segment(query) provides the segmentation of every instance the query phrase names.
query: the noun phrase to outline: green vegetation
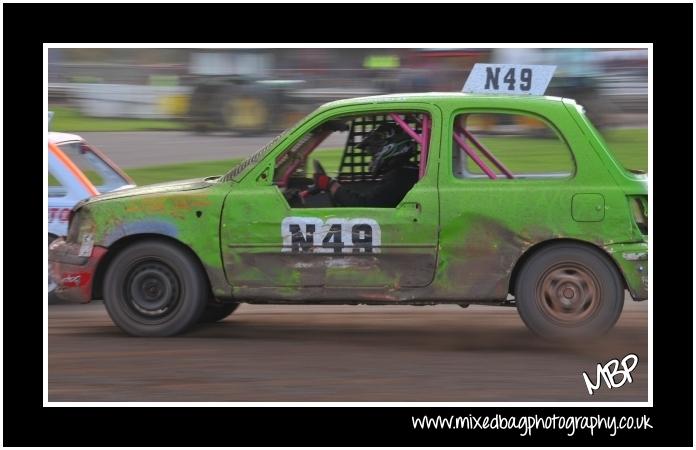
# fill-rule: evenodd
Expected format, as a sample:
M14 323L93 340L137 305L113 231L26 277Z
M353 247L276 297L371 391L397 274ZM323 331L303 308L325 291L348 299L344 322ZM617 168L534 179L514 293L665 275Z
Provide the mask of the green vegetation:
M609 131L603 133L609 147L616 157L626 168L633 169L648 171L648 129L617 129Z
M82 171L87 178L94 186L98 186L103 184L104 180L100 174L94 171L88 171ZM48 186L61 186L61 184L54 176L49 173L48 180Z
M174 120L154 119L103 118L89 117L83 115L74 108L62 107L53 107L49 106L49 111L53 111L54 115L49 127L50 131L73 133L103 131L143 131L166 130L176 130L185 129L185 124Z
M230 159L228 160L206 161L135 168L126 170L129 176L139 185L143 185L178 180L203 177L215 175L222 175L227 172L244 159ZM338 171L339 164L342 153L340 149L329 149L325 150L319 150L312 155L317 157L329 173L335 175ZM308 168L311 172L311 163Z
M484 137L479 139L494 155L514 173L572 172L573 164L569 153L561 142L555 138L524 138ZM610 148L621 164L630 169L647 170L647 129L620 129L606 132L605 137ZM475 173L482 173L479 167L469 158L468 163L468 169Z
M177 164L154 166L130 169L126 169L127 174L134 180L137 185L144 185L179 180L217 175L222 175L228 171L235 165L241 161L241 159L231 159L227 160L209 161Z
M569 152L563 143L556 138L520 138L498 137L479 137L479 141L500 161L514 174L553 172L573 172L573 163ZM470 172L477 173L484 173L472 159L467 158L467 167ZM479 157L493 170L497 173L502 173L491 164L479 153ZM472 145L472 149L476 148Z

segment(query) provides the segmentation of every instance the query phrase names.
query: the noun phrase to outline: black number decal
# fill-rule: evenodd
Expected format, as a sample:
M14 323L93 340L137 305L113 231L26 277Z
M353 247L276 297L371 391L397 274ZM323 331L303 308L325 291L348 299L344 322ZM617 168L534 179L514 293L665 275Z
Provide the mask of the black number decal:
M315 224L306 224L306 236L302 233L300 224L290 224L289 229L291 234L292 252L296 253L303 252L311 252L314 241Z
M521 84L520 85L520 89L523 91L528 91L531 89L532 73L532 69L526 68L521 70L520 75Z
M499 81L500 68L495 68L495 74L491 67L486 67L486 78L485 89L491 89L491 84L493 85L492 89L497 90L499 89L498 81Z
M357 224L352 227L352 231L353 253L360 253L363 248L366 253L372 253L373 246L372 241L372 227L368 224Z
M504 78L504 82L508 83L508 90L514 90L515 76L514 71L515 73L515 68L511 68L507 73Z
M341 237L341 233L342 229L340 224L333 224L327 233L322 242L322 248L333 248L333 253L341 253L344 246Z

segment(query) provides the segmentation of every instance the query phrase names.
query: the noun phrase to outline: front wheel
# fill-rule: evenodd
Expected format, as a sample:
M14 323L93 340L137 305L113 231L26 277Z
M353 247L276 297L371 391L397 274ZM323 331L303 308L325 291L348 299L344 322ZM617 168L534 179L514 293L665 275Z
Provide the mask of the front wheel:
M152 240L139 242L123 249L113 259L105 276L104 287L104 301L107 311L114 323L127 333L137 336L169 336L182 333L198 322L205 307L209 291L204 274L197 260L187 251L169 242Z
M583 245L572 243L564 243L550 246L542 250L525 263L518 277L515 294L518 311L522 319L530 330L544 338L553 339L572 339L597 337L609 331L617 321L623 308L624 290L621 278L611 261L597 250Z

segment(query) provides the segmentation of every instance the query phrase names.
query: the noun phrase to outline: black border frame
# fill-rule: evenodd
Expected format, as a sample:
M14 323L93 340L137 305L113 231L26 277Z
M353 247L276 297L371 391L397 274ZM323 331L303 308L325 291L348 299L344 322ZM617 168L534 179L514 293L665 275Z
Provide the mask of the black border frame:
M295 445L316 446L551 445L692 446L692 410L684 400L693 399L692 346L692 303L683 296L683 279L692 280L690 266L683 257L663 249L666 218L673 211L679 215L673 229L683 230L684 214L692 209L679 204L667 209L669 192L673 202L682 202L685 186L676 186L687 177L675 176L675 158L684 159L683 129L692 129L689 91L692 64L683 55L692 55L693 5L603 4L496 4L490 5L344 4L337 5L161 4L4 4L4 72L5 150L4 158L5 236L19 244L6 246L4 295L4 446L186 446ZM42 171L17 167L38 167L41 161L39 151L15 152L18 142L38 144L38 126L43 82L40 53L43 42L180 42L281 41L290 35L293 41L308 42L324 37L313 17L334 16L335 29L367 28L347 35L348 40L385 40L394 35L411 42L402 32L414 16L428 28L429 41L622 42L653 42L655 152L650 181L667 195L657 194L653 216L661 218L652 235L658 239L656 260L671 259L652 272L660 293L652 298L654 319L654 407L638 408L487 408L214 408L160 407L146 408L42 407L42 368L37 355L43 336L36 319L41 307L38 302L25 303L26 273L38 271L35 253L22 248L30 227L42 226L34 198L41 195ZM561 414L568 415L650 415L653 429L641 432L621 432L613 438L604 433L566 437L563 432L539 432L523 438L517 432L413 430L410 416L434 416ZM147 419L152 429L167 430L145 435L127 425L137 417ZM244 29L234 27L234 18L244 16ZM669 30L657 32L657 23L665 23ZM679 234L672 241L681 249ZM42 285L29 285L37 294ZM473 16L487 20L465 20ZM332 35L332 42L344 36ZM249 37L249 29L259 30Z

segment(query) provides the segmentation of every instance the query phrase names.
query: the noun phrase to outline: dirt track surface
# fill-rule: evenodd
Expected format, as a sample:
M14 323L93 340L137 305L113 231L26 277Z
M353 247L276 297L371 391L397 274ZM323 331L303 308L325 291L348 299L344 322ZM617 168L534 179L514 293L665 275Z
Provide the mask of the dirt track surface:
M156 339L128 337L112 324L101 301L86 305L49 305L48 401L296 401L647 401L648 384L647 303L629 302L612 333L598 342L564 346L539 340L528 332L514 308L472 306L466 310L449 304L432 307L386 306L275 306L243 305L223 322L200 327L181 337ZM632 352L641 358L633 374L633 383L610 390L604 385L590 398L581 374L586 370L594 381L596 364L622 358Z

